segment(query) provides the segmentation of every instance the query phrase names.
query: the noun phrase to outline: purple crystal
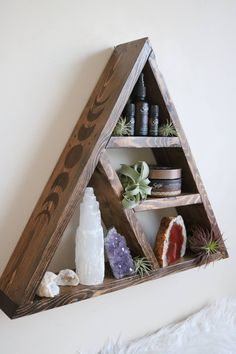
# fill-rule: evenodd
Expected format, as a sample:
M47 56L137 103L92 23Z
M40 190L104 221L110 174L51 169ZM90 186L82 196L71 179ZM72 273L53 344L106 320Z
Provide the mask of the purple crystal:
M134 265L132 257L131 257L129 248L127 246L125 238L118 233L115 228L109 230L107 235L105 239L105 248L106 252L112 271L115 278L118 279L134 274Z

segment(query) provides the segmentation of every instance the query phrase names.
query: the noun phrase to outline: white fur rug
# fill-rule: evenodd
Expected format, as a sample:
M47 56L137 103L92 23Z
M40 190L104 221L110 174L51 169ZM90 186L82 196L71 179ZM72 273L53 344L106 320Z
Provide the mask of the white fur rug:
M167 326L152 334L136 340L124 345L108 343L98 354L236 354L236 300L223 300L201 310L201 311L193 315L186 320L178 324Z

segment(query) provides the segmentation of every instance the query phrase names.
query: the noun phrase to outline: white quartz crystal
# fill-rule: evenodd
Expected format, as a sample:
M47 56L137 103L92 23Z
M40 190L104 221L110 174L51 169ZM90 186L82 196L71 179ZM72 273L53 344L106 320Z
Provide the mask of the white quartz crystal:
M86 188L85 191L82 203L80 205L80 223L76 233L76 256L75 254L76 271L79 277L80 283L86 285L97 285L102 283L104 279L104 238L103 229L101 223L101 216L99 208L99 203L97 202L92 188Z
M36 293L38 296L43 297L53 297L59 294L60 290L58 285L56 283L57 275L52 272L47 271L44 275L44 276L40 284Z
M75 286L79 284L79 279L77 274L72 270L68 269L65 269L60 271L56 279L55 280L57 285L62 286Z

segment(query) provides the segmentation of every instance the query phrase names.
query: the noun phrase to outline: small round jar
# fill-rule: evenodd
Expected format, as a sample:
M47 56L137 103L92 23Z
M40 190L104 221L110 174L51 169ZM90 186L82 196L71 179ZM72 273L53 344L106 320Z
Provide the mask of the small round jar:
M181 169L166 167L149 166L150 168L149 177L150 181L150 185L152 188L151 195L154 197L170 197L177 196L181 194Z

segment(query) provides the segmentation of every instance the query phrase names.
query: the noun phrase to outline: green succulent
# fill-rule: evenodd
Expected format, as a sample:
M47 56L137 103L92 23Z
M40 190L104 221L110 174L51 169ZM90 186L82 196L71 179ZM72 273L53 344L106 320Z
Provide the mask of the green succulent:
M159 135L164 137L177 136L177 133L175 128L172 122L168 120L167 121L167 122L163 124L159 127Z
M113 135L116 136L129 136L131 133L131 127L130 122L127 122L126 117L120 117L117 123L113 132Z
M146 162L142 161L138 161L138 162L131 166L123 164L122 163L121 168L119 171L120 179L124 189L122 204L124 208L133 208L139 204L141 200L146 199L148 195L151 195L151 187L148 186L150 182L148 178L149 172L149 168Z
M145 275L147 275L151 272L152 268L150 261L145 257L140 257L138 256L134 258L134 268L135 274L140 276L141 278Z

